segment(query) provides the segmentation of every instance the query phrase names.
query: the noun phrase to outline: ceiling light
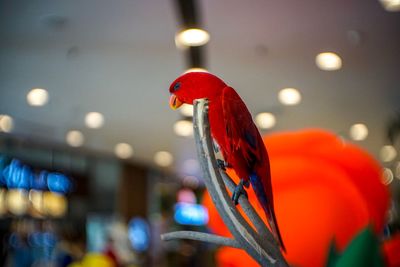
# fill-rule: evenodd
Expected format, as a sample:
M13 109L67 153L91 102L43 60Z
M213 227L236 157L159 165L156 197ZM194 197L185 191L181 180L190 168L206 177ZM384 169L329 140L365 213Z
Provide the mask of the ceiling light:
M166 167L170 166L173 162L173 158L172 154L166 151L158 151L154 156L154 160L156 164L162 167Z
M30 90L28 94L27 95L27 101L29 105L34 106L41 106L45 105L48 101L48 93L45 89L39 88L35 88L31 90Z
M393 12L400 11L400 0L380 0L380 1L382 5L386 11Z
M185 104L183 104L179 109L181 114L184 116L188 117L192 117L193 115L193 105Z
M73 147L77 147L82 146L84 142L84 138L83 134L79 131L75 130L72 130L68 132L66 136L66 141L69 145Z
M173 129L174 127L174 131L178 136L182 136L186 137L194 135L193 134L193 125L192 121L184 119L180 120L179 120L174 124Z
M115 146L114 151L117 156L118 157L122 159L126 159L130 158L133 154L133 150L131 146L129 144L125 143L120 143Z
M395 159L395 158L397 155L396 149L391 145L386 145L382 147L380 151L380 159L384 162L390 162Z
M359 124L355 124L350 127L350 136L353 140L358 141L360 141L366 139L368 135L368 129L365 124L357 123Z
M382 183L385 185L389 185L393 180L393 172L388 168L384 168L382 174Z
M262 129L268 129L274 127L276 123L276 121L275 116L271 113L263 112L256 115L255 120L256 125Z
M342 61L340 57L336 54L331 52L323 52L325 53L321 53L316 56L316 65L322 70L328 71L332 71L340 69L342 66Z
M203 68L199 68L195 67L196 68L190 68L183 73L198 72L205 72L209 73L208 72L207 70Z
M183 46L200 46L205 44L209 41L210 37L208 32L204 30L196 28L190 28L192 29L188 29L178 32L175 37L175 41L178 47Z
M88 128L99 128L103 126L104 122L104 118L102 114L98 112L90 112L86 114L85 119L85 123Z
M0 132L7 132L7 133L12 131L13 127L13 121L12 117L8 116L9 115L0 114Z
M281 103L285 105L295 105L301 102L301 95L299 91L297 89L293 88L284 88L286 89L282 89L279 93L278 98Z

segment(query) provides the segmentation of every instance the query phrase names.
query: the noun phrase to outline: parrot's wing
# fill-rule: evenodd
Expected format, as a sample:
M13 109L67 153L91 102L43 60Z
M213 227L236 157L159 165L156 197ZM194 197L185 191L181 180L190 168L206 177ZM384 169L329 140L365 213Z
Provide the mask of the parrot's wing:
M284 251L285 249L279 230L277 223L273 206L272 191L270 183L269 161L264 144L256 126L253 121L252 117L245 104L233 88L229 87L223 88L222 101L223 114L226 133L225 147L228 155L234 155L238 150L249 168L255 170L255 164L256 164L269 167L264 168L265 173L260 176L255 173L249 175L250 181L258 199L267 217L269 223L276 238L279 242Z
M223 114L226 134L225 146L228 150L228 153L232 153L236 150L241 150L242 153L247 162L248 166L252 166L256 161L261 159L260 151L262 151L259 146L265 146L262 142L260 145L261 139L258 130L253 122L252 117L244 102L232 87L226 87L223 90L222 101Z

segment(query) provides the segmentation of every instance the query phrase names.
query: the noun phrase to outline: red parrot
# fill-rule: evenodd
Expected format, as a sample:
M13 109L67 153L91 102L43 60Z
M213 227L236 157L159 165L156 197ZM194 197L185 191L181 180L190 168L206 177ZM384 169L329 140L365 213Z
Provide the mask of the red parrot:
M212 74L205 72L189 72L177 78L171 85L169 89L171 94L170 101L170 105L173 110L179 107L184 103L192 105L194 100L204 98L209 99L209 119L211 135L218 145L224 158L224 166L233 168L236 173L241 179L233 193L232 198L236 206L238 203L238 199L241 194L247 194L243 186L247 187L251 184L259 202L264 210L270 226L275 237L284 251L285 249L279 230L274 210L269 160L268 154L261 137L249 111L243 101L233 88L229 87L219 78Z

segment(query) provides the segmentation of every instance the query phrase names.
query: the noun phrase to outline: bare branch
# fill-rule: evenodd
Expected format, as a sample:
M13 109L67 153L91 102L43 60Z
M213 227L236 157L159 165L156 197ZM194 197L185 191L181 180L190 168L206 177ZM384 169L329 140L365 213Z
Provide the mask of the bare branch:
M196 144L199 159L204 175L204 180L213 202L225 224L235 238L231 239L209 234L192 232L175 232L162 235L163 240L182 239L189 239L210 242L219 245L225 245L239 248L244 250L256 261L262 266L289 266L282 255L278 244L269 230L245 197L239 197L239 203L247 216L251 221L255 228L249 224L238 211L234 205L226 189L226 184L232 192L235 184L225 172L219 171L216 161L209 127L208 114L208 101L205 99L195 100L194 107L194 128Z
M161 235L161 239L165 241L168 241L176 239L187 239L200 241L212 243L217 245L226 246L237 248L241 248L239 244L236 240L229 238L224 237L211 234L192 231L178 231L174 232L168 233Z

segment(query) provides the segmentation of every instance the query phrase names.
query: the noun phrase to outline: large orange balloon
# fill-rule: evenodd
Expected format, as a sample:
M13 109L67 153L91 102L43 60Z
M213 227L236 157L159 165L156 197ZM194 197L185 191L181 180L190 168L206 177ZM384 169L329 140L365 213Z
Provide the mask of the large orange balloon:
M379 165L367 152L352 144L345 142L333 134L322 130L315 129L295 132L281 133L266 136L264 140L270 156L275 209L280 230L287 250L286 257L289 262L297 266L312 267L324 266L330 243L334 238L340 250L344 248L356 233L371 222L379 235L383 227L385 215L388 205L389 197L387 188L381 183L381 169ZM231 248L225 248L218 253L217 258L221 266L244 266L237 263L244 261L255 264L248 255ZM204 198L204 204L209 207L210 215L209 227L215 232L222 235L230 235L214 207L207 193ZM258 212L264 216L251 189L248 197L255 206Z

